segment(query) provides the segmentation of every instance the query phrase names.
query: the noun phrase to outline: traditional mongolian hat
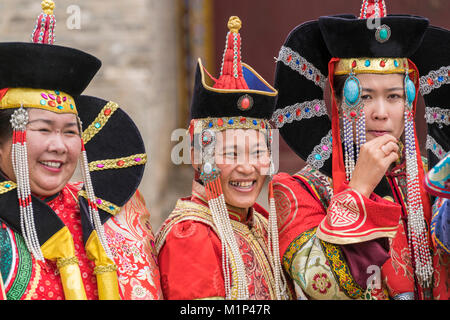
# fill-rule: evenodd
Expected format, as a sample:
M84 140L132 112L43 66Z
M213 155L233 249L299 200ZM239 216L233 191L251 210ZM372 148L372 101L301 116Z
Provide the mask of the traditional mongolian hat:
M410 230L418 279L422 286L430 285L432 270L424 215L429 218L429 200L423 187L419 182L423 180L422 164L416 134L414 119L418 92L423 93L427 107L429 161L434 163L448 151L449 135L448 127L449 117L447 102L449 95L449 40L449 31L430 26L426 18L408 15L388 15L384 0L365 0L359 16L347 15L325 16L298 26L291 31L281 49L277 61L275 86L280 92L273 118L287 144L312 167L333 178L334 189L339 188L343 181L350 180L360 147L365 141L365 119L360 85L357 75L361 73L391 74L396 73L405 75L405 145L408 191L409 230ZM334 96L334 76L345 76L342 105L338 106ZM328 115L324 100L324 91L328 81L332 91L331 115ZM383 180L374 192L384 192L383 184ZM354 140L353 133L354 129L357 135Z
M101 62L92 55L72 48L53 45L55 28L54 5L52 1L44 0L42 4L43 12L38 18L31 43L0 43L0 109L16 109L11 117L13 135L12 158L16 181L2 175L0 185L0 202L3 208L9 208L0 212L0 219L23 237L28 248L36 260L55 260L60 272L66 299L86 299L70 232L57 215L40 197L31 194L27 161L26 128L29 108L45 109L59 114L68 113L76 115L80 126L82 149L80 164L84 185L78 195L85 246L89 259L94 260L100 299L112 299L119 298L116 268L106 240L102 224L117 213L135 192L142 178L146 159L144 144L137 128L131 118L113 102L94 97L81 95L101 66Z
M201 169L197 176L199 180L205 187L208 203L222 243L222 256L226 298L231 298L231 279L226 275L237 274L238 291L237 299L248 299L248 287L245 272L245 266L238 247L231 225L220 181L220 171L215 162L215 153L216 133L228 129L254 129L263 131L270 151L272 136L270 122L277 96L277 91L249 66L241 61L241 38L239 32L242 23L238 17L232 16L228 22L229 31L226 37L226 44L219 78L215 79L204 68L199 58L197 66L193 96L191 106L191 122L189 130L194 143L201 150L199 158L201 165ZM275 275L277 299L283 299L285 292L284 280L279 259L277 222L273 195L273 191L269 195L270 212L269 219L269 250ZM237 268L236 272L230 273L229 264L230 259L236 262ZM271 181L268 189L273 190Z

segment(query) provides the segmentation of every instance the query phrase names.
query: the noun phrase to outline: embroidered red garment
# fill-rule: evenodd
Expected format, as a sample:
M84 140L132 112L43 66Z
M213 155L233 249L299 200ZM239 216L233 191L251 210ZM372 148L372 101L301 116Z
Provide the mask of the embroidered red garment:
M160 278L155 249L154 238L150 223L150 214L146 208L144 200L140 193L137 191L132 197L121 209L117 215L111 218L104 224L105 234L116 265L119 284L119 291L121 299L145 299L163 299L160 283ZM57 300L65 299L59 273L55 263L48 260L44 262L37 262L28 251L22 238L6 225L2 225L2 244L9 252L3 252L5 260L3 266L7 272L5 278L5 290L8 299ZM93 273L94 263L87 258L82 236L82 229L79 209L76 196L82 187L81 183L72 183L65 186L58 195L47 203L68 228L73 238L76 256L78 260L82 279L87 298L93 300L98 299L98 293L96 277Z
M172 214L164 223L157 235L157 243L160 244L159 257L162 287L163 292L166 299L198 299L225 298L225 293L222 266L221 242L214 230L205 218L189 216L186 220L173 223L174 220L180 217ZM235 212L229 211L231 220L239 221L249 227L246 235L240 232L235 232L246 269L249 288L250 299L266 300L274 298L274 284L273 275L268 258L267 245L267 214L260 205L255 204L245 221L241 221L241 217ZM200 207L205 215L210 215L207 202L200 196L194 193L192 197L180 199L174 212L179 209L186 215L198 213Z

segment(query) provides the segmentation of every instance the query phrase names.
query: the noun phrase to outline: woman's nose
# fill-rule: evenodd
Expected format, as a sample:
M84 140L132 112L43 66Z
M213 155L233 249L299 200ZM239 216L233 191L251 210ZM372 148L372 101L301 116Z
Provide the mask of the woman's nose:
M51 136L48 146L48 151L51 152L61 153L65 153L67 150L66 143L65 145L64 139L61 133L56 133Z
M371 114L372 119L377 120L384 120L388 118L388 114L387 103L384 99L379 99L375 101Z

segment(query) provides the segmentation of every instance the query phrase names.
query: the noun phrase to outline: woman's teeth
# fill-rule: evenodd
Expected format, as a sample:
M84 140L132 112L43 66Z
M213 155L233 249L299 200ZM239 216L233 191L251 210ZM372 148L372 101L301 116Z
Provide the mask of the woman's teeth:
M61 167L61 163L59 162L43 161L40 162L40 163L46 166L54 168L59 168Z
M250 188L254 183L254 181L240 182L230 181L229 184L235 187L246 188Z

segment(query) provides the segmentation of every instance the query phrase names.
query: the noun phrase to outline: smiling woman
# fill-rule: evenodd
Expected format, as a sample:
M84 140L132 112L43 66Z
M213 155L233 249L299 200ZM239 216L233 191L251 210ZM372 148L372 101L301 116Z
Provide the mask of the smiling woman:
M42 4L44 13L39 16L33 43L0 43L0 160L0 286L4 291L7 299L59 300L108 299L160 299L159 274L151 244L153 237L152 230L146 221L149 217L144 201L137 189L142 177L146 156L143 141L134 123L115 103L81 95L100 67L101 62L93 56L75 49L52 45L54 22L53 1L45 0ZM83 182L70 182L79 161L82 173ZM133 257L129 257L129 248L133 248Z
M267 177L272 175L271 148L272 133L270 123L277 92L251 68L240 61L240 18L231 17L220 78L215 79L204 69L200 59L198 64L191 110L192 119L189 129L193 143L191 154L195 175L191 196L178 201L175 208L158 232L157 241L163 292L167 299L285 299L289 297L279 258L277 224L273 193L270 194L271 204L269 214L255 202ZM269 190L273 189L269 180Z

